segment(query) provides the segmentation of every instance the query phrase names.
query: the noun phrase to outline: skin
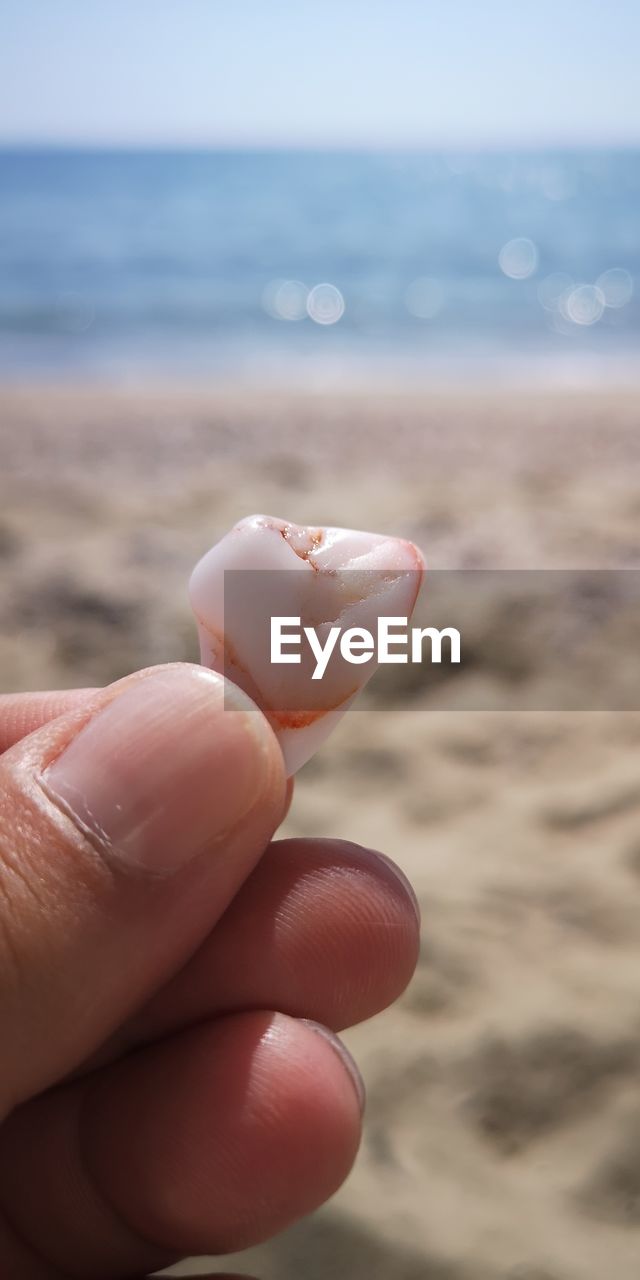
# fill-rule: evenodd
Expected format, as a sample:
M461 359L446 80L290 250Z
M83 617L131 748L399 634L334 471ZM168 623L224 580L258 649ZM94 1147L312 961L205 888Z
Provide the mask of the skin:
M138 1278L189 1255L234 1251L264 1240L333 1195L351 1168L360 1140L361 1107L353 1072L337 1044L307 1020L336 1032L379 1012L403 991L416 964L419 926L411 891L383 857L338 839L273 840L291 798L277 744L266 722L238 748L240 774L259 782L252 805L193 860L159 876L129 865L60 809L42 781L47 769L106 708L141 681L162 679L174 692L175 725L185 722L181 699L196 671L175 666L136 673L108 689L0 697L0 1118L0 1273L30 1280ZM153 803L169 805L157 838L188 839L193 821L213 824L224 799L212 766L196 796L203 813L164 780ZM206 695L213 747L230 722L221 720L220 691L212 684ZM176 733L166 721L162 777L171 780Z

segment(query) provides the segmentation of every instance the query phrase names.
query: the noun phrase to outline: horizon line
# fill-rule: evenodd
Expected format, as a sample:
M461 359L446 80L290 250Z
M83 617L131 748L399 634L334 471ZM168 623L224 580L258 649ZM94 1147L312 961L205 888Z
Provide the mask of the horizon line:
M467 155L480 153L507 154L515 152L612 150L629 151L640 149L640 138L578 139L538 139L465 141L461 139L422 141L374 141L354 140L347 142L313 140L309 141L221 140L216 141L136 139L4 137L0 134L0 151L56 151L73 152L92 151L140 153L145 152L223 153L228 152L265 153L355 153L390 154L463 153Z

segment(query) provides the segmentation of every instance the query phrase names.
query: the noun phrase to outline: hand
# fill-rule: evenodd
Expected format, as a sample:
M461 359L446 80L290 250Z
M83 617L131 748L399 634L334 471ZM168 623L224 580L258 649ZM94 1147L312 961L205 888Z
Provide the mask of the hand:
M361 1087L355 1066L333 1032L381 1010L405 987L416 961L418 916L401 874L379 855L336 839L270 841L286 810L287 792L278 745L266 721L234 687L199 667L175 665L137 673L106 689L0 698L0 834L0 1217L0 1274L29 1280L143 1275L187 1255L237 1250L264 1239L324 1201L342 1182L354 1159L360 1137Z

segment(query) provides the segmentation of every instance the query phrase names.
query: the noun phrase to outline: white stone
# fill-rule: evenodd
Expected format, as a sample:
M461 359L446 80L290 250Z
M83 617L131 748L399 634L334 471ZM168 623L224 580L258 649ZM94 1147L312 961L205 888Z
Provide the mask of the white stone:
M375 633L379 616L410 618L423 579L424 561L415 545L402 539L337 528L301 527L273 517L258 515L242 520L198 562L190 580L190 597L198 625L202 664L224 674L247 692L268 718L280 742L289 775L295 773L319 747L377 667L374 657L361 666L344 660L337 645L321 681L311 677L317 663L307 645L298 665L271 663L271 621L274 616L300 619L302 626L313 627L321 641L332 626L364 628ZM248 571L246 579L238 574L228 577L225 596L225 572L232 570Z

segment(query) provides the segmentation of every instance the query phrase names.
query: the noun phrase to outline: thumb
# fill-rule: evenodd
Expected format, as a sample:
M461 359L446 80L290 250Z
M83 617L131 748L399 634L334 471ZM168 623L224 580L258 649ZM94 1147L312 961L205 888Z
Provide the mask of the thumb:
M281 753L267 722L248 699L219 676L200 667L176 664L138 673L96 694L91 703L55 720L15 745L0 758L0 1036L3 1046L0 1074L0 1113L79 1066L147 996L182 966L213 926L264 850L283 814L285 786Z

